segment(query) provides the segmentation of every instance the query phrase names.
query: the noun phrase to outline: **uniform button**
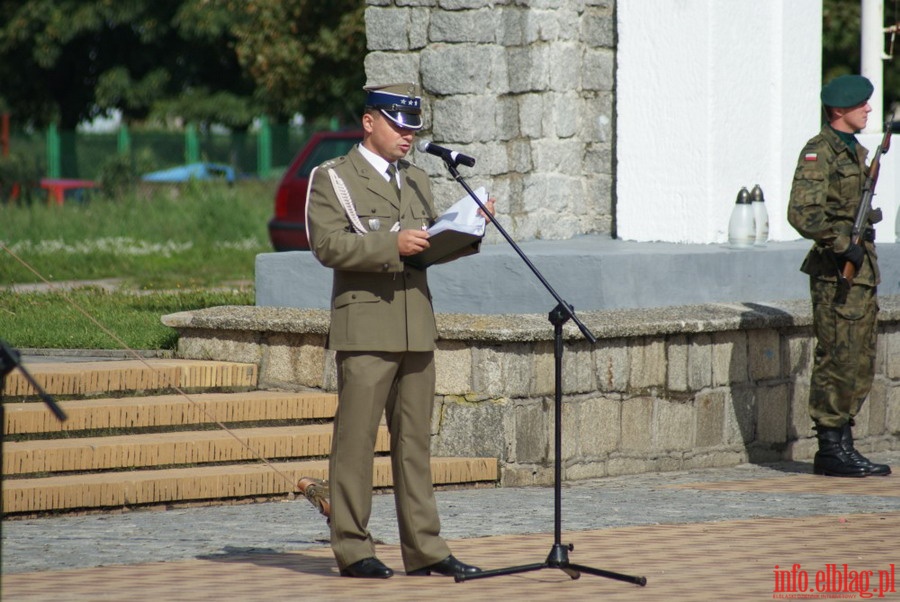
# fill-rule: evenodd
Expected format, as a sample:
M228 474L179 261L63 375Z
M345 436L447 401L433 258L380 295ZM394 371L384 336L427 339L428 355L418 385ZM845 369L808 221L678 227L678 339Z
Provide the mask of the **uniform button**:
M383 270L386 271L389 269L389 265L386 263L384 264L383 265Z

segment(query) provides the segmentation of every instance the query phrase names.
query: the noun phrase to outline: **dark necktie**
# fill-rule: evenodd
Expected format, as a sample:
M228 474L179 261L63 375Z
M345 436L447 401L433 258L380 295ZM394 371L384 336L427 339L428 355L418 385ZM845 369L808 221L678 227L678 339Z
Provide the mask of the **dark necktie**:
M400 198L400 189L399 184L397 178L397 170L396 166L392 162L388 167L386 171L389 177L389 182L394 190L396 194L398 201Z

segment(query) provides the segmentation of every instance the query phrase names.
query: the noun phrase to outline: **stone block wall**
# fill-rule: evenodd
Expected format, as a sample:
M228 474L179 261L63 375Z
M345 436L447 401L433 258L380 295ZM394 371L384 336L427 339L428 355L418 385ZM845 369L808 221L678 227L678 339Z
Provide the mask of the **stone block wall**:
M571 323L565 325L562 364L562 460L564 480L786 460L810 461L817 448L805 406L814 345L807 300L774 304L733 303L645 310L589 311L579 317L599 340L592 346ZM433 426L433 454L498 457L504 485L551 484L554 466L555 364L552 326L545 316L438 314L440 338L436 354L437 388ZM222 307L165 316L164 322L180 331L179 356L258 363L261 386L269 388L335 390L333 354L323 348L329 319L326 311L257 307ZM900 447L900 296L882 297L875 384L853 431L862 452Z
M364 63L369 84L414 80L422 85L425 127L420 136L476 157L476 167L460 171L473 188L483 185L498 199L497 217L515 239L567 239L580 234L612 233L615 31L614 0L367 0L366 31L369 52ZM439 159L418 152L412 159L431 173L439 208L443 209L465 194ZM492 230L487 241L500 237Z

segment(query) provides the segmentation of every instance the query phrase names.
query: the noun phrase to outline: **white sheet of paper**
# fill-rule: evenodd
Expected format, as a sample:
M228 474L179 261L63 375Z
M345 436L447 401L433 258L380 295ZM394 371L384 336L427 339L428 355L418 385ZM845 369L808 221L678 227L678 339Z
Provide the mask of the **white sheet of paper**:
M483 216L478 215L478 205L468 194L455 203L446 211L442 214L428 230L430 236L446 230L454 230L480 236L484 235L486 221ZM482 203L486 203L488 198L484 187L479 187L474 193Z

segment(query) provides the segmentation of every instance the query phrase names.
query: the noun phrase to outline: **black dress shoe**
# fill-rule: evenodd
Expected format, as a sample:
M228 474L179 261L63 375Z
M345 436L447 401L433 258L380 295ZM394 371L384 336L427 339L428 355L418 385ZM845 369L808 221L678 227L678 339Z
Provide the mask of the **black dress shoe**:
M378 559L374 557L370 557L356 562L340 570L340 575L346 577L366 578L375 579L385 579L390 578L394 574L392 570L385 565Z
M446 558L434 564L412 571L407 572L407 576L428 576L433 572L448 576L454 576L458 574L472 574L481 572L480 568L461 562L451 555Z

